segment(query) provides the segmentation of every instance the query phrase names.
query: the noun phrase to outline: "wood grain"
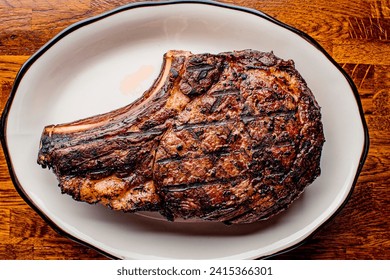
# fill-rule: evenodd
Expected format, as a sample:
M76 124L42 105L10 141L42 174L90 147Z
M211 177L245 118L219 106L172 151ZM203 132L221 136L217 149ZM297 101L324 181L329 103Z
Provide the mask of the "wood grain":
M289 252L274 257L274 259L390 259L390 187L390 44L390 0L338 0L334 1L324 0L226 0L221 2L236 4L263 11L281 21L305 32L318 41L351 77L358 88L370 134L370 149L368 157L351 198L339 214L303 245ZM22 64L35 52L56 34L71 24L133 1L123 0L106 1L102 0L63 1L59 0L0 0L0 111L2 111L11 91L13 82ZM0 259L106 259L101 254L58 234L37 214L30 208L13 187L2 150L0 156Z

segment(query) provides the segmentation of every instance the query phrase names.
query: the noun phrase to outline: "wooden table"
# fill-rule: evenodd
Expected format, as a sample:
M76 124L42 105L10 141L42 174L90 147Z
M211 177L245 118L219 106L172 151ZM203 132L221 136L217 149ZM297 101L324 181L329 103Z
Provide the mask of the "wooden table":
M264 11L275 18L307 33L319 42L327 51L351 76L357 87L363 104L364 112L369 127L371 143L369 154L353 194L346 206L337 217L325 226L312 238L299 248L275 257L277 259L390 259L390 170L390 2L386 0L338 0L334 1L284 0L226 0L221 2L236 4ZM21 65L48 40L70 24L133 1L123 0L108 1L104 0L55 1L39 0L0 0L0 107L2 111L10 93L14 78ZM0 259L104 259L105 257L95 251L59 235L32 210L17 193L10 179L4 156L1 151L0 156Z

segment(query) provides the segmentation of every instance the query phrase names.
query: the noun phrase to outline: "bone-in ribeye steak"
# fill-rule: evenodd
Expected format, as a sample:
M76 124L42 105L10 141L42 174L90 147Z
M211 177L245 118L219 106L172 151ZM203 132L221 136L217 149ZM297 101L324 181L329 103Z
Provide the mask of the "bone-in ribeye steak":
M113 209L129 212L142 211L158 211L169 220L194 218L231 223L248 223L267 218L287 208L320 173L320 160L324 137L320 109L313 95L291 60L282 60L272 53L247 50L215 54L194 54L184 51L170 51L165 54L162 70L154 85L132 104L107 113L66 124L45 126L41 139L38 162L43 167L51 167L58 179L61 190L77 200L93 203L99 202Z

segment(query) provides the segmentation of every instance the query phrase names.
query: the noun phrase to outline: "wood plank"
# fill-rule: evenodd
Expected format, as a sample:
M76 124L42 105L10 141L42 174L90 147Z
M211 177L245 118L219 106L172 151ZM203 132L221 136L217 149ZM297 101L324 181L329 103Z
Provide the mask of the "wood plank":
M377 18L365 17L359 17L353 16L348 18L348 25L350 37L352 39L362 39L371 40L386 41L390 41L390 19Z
M44 32L37 30L33 31L13 30L9 30L5 29L4 31L0 32L0 56L22 56L20 55L30 56L34 53L45 43L49 40L45 35L42 35Z
M4 206L1 206L0 211L0 221L2 221L0 224L0 245L2 240L9 238L10 228L10 210L5 208Z
M380 148L376 145L371 145L369 155L366 160L364 167L359 178L359 183L378 182L383 183L390 182L390 172L388 167L390 166L390 148L388 145L387 148L388 149Z
M16 8L32 8L34 0L0 0L0 8L5 8L9 9Z
M0 58L0 81L2 81L2 83L7 82L13 82L20 68L23 64L28 58L28 56L7 56L1 55Z
M13 81L7 80L9 81L5 81L0 78L0 112L1 114L9 98L13 83ZM6 164L4 155L2 149L0 152L0 177L2 173L6 173L6 176L8 176L8 169Z
M347 63L343 63L341 66L353 80L358 90L371 91L373 91L375 87L373 86L375 85L374 81L375 65L369 64L359 64Z
M59 11L63 10L67 10L76 11L85 10L89 9L90 5L90 0L69 0L65 1L61 0L46 0L42 1L34 1L33 9L34 13L36 11L47 11L48 13L52 12L59 13Z
M63 240L62 242L58 242L50 240L46 240L46 242L42 244L38 244L34 246L34 259L38 260L42 259L47 260L70 259L74 260L95 259L106 259L106 258L94 250L79 244L74 243L70 240Z
M11 8L7 10L7 13L0 13L0 29L5 29L9 31L19 31L24 30L22 31L30 30L31 28L31 24L32 10L29 8Z
M390 18L390 5L389 0L372 0L370 4L370 16L373 18Z
M374 82L375 88L379 90L384 89L390 89L390 65L376 65L375 67L376 69L375 74L375 78Z
M335 60L339 63L369 64L380 65L390 65L390 45L388 42L376 41L372 41L364 42L360 40L354 39L352 40L347 40L341 44L342 43L338 43L333 45L333 56Z
M122 0L91 0L90 7L94 14L99 14L121 6L126 5L130 3L137 2L143 2L143 0L130 1Z
M28 207L26 203L20 196L16 190L8 172L8 167L5 161L4 155L2 149L0 152L0 204L2 208L7 209L16 209L20 207ZM10 222L10 220L7 221ZM1 223L1 218L0 221Z
M20 260L33 259L34 253L34 249L33 245L29 245L7 244L0 244L0 259L11 260L15 260L19 259Z
M45 41L47 41L58 34L61 31L72 24L82 20L91 16L90 9L90 0L74 1L76 0L69 1L65 1L58 0L54 1L41 1L36 5L34 5L32 16L32 24L31 31L39 31L45 37Z
M4 184L6 188L0 192L0 197L1 205L4 207L11 208L26 207L27 203L23 200L15 189L10 189L14 187L13 186L12 182L6 182ZM1 183L2 185L2 189L3 187L3 183Z
M38 214L34 212L31 208L19 208L17 209L12 209L10 215L10 221L11 225L10 230L10 238L18 237L21 238L37 238L50 237L53 232L48 224L40 218Z

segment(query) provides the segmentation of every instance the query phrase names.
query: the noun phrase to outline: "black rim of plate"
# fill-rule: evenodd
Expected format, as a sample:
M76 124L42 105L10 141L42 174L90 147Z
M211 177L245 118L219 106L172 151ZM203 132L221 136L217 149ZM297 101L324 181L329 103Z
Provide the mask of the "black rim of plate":
M8 100L1 117L1 141L12 182L19 194L31 208L32 208L58 233L78 243L93 249L106 256L113 259L118 259L120 258L79 239L63 230L61 227L56 224L31 201L21 185L14 171L6 140L6 128L8 116L11 106L19 85L25 74L33 63L39 59L45 52L67 35L80 28L121 12L137 8L155 6L182 4L196 4L209 5L238 11L255 15L269 21L290 31L298 35L307 41L324 54L328 59L343 75L348 82L354 95L359 111L364 132L364 144L358 167L350 190L346 198L333 215L321 224L311 233L306 238L287 248L281 250L273 254L258 257L264 259L269 258L292 250L302 245L320 230L326 224L339 214L350 198L352 194L367 156L369 148L369 136L368 129L358 91L353 81L335 60L310 36L305 33L278 20L260 11L244 7L212 1L211 0L185 1L178 0L176 1L138 2L125 5L96 16L85 19L69 26L55 36L43 46L24 63L17 74Z

